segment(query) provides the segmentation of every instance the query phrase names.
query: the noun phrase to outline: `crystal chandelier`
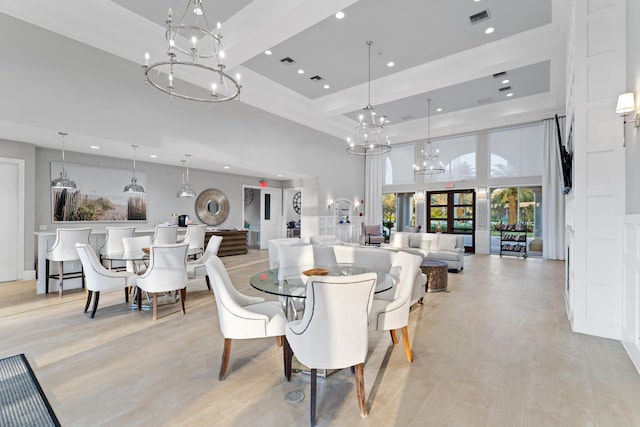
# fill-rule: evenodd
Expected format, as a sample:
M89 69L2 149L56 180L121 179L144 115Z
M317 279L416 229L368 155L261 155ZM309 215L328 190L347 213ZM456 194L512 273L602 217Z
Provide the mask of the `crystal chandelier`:
M176 196L180 198L185 197L196 197L196 191L190 187L189 180L189 169L186 165L187 160L185 159L181 160L183 167L182 182L182 186L178 192ZM185 154L185 157L189 158L190 154ZM186 171L186 183L185 180L185 169Z
M222 44L221 26L219 22L215 33L211 32L204 10L202 0L189 0L178 25L173 22L172 9L169 9L166 25L167 58L157 62L149 63L150 55L146 52L144 66L145 80L154 87L170 95L170 101L175 97L187 100L212 103L214 104L239 98L241 87L239 83L240 75L236 74L235 78L225 72L225 66L222 62L225 56ZM188 82L198 81L196 85Z
M352 138L347 138L347 152L351 154L364 155L377 155L387 153L391 150L390 143L388 139L381 141L384 124L386 117L382 116L376 121L376 113L371 103L371 51L372 41L367 41L369 56L368 67L369 71L368 78L368 104L363 108L363 112L359 117L359 123L355 130L362 142L358 144L350 139Z
M126 185L123 191L126 193L146 193L143 187L137 183L137 180L135 176L136 166L136 156L135 156L137 145L131 145L134 151L133 160L133 173L131 181L128 185Z
M75 182L69 179L66 171L64 167L65 163L65 145L64 147L65 136L69 134L63 132L57 132L62 138L62 164L61 166L60 177L55 179L51 181L51 187L59 189L63 189L74 190L77 188Z
M439 159L439 150L433 150L430 135L431 99L427 99L428 105L428 135L425 148L421 150L421 154L418 159L418 163L413 165L414 174L419 175L437 175L445 172L444 164Z

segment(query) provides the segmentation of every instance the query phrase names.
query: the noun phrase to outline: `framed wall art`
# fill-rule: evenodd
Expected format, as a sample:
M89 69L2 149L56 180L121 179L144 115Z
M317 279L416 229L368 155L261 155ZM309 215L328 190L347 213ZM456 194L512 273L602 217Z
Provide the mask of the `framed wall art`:
M147 207L144 193L123 193L124 187L131 181L132 170L64 163L64 168L69 178L76 183L76 189L61 189L51 187L52 222L104 222L147 221ZM51 162L51 179L59 177L63 166L60 162ZM137 183L146 188L146 175L144 171L136 170Z

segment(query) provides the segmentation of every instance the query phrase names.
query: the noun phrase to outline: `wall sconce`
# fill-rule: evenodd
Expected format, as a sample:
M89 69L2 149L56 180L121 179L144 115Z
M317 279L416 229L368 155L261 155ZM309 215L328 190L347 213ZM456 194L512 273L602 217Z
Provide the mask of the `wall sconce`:
M628 120L628 116L635 110L635 101L633 92L629 92L619 95L619 96L616 108L616 113L623 117L623 147L626 147L626 142L624 125L633 123L636 129L640 126L640 114L636 114L635 118L631 120Z
M425 195L423 191L417 191L414 196L416 202L421 202L425 200Z
M478 188L477 195L478 196L476 196L478 200L486 200L487 198L487 189L483 187L484 188Z
M334 202L333 199L328 199L327 201L328 205L328 209L332 209L331 208Z
M357 209L360 205L360 203L358 199L355 199L354 202L354 208Z

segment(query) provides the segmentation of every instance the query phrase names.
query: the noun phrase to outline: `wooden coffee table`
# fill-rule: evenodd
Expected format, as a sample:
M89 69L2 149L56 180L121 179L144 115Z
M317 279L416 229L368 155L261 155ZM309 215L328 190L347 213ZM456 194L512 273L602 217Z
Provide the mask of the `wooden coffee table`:
M439 292L447 290L448 282L448 264L443 261L425 259L421 265L421 270L427 277L427 292Z

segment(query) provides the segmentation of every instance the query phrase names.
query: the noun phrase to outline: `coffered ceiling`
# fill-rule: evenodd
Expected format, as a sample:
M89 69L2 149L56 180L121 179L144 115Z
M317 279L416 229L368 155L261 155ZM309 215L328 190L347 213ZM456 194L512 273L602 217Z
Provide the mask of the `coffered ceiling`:
M432 136L457 133L542 119L564 109L565 37L566 2L562 0L359 0L233 0L202 0L210 23L222 22L227 70L242 75L242 102L307 126L342 140L353 133L359 112L367 104L368 54L366 41L373 41L371 63L371 101L378 113L387 116L389 122L384 131L394 144L418 140L426 135L427 99L432 99ZM167 10L171 8L180 16L187 5L187 0L104 0L87 2L34 0L23 2L0 0L0 12L46 29L113 55L141 64L146 51L156 58L164 56L163 33ZM485 11L487 18L471 24L470 16ZM336 12L344 12L343 19L336 18Z

